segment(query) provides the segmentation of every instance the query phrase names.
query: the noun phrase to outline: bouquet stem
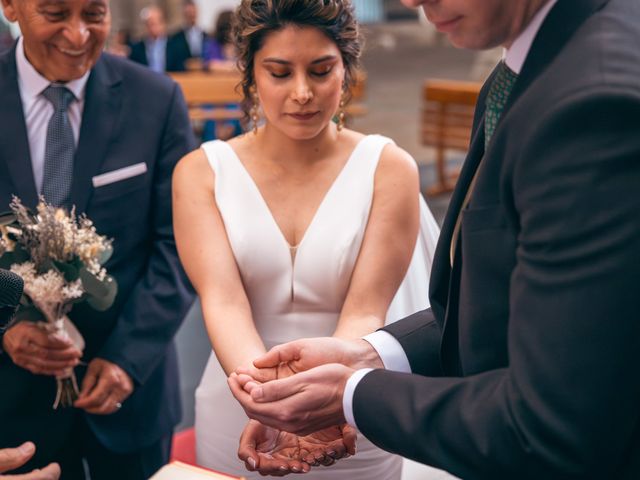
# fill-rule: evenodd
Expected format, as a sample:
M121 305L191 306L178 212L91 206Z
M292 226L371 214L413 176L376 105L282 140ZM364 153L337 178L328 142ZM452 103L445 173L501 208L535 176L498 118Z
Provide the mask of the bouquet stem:
M72 407L79 394L79 390L75 373L72 368L68 372L56 378L57 391L53 405L53 409ZM70 320L66 316L62 316L53 321L47 327L50 332L63 338L67 338L72 340L75 346L82 350L84 347L84 341L81 335Z
M73 371L70 376L65 378L56 378L57 388L56 397L53 406L54 410L60 407L66 408L68 407L72 407L79 394L79 389L77 383L76 377Z

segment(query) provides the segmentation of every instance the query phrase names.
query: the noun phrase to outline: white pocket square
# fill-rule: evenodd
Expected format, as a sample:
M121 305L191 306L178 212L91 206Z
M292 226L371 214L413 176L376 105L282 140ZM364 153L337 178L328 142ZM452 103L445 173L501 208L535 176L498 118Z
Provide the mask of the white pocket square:
M146 163L143 162L122 168L109 172L95 176L92 179L93 186L96 188L110 184L143 174L147 172L147 167Z

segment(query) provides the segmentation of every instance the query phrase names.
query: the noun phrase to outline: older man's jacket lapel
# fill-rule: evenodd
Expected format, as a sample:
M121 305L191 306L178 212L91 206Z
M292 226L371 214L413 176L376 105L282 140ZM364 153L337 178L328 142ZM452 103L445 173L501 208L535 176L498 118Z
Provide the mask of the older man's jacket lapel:
M37 203L37 194L31 161L30 150L25 120L18 84L14 45L12 49L0 57L0 111L6 123L0 126L0 163L5 163L13 188L13 193L19 196L25 205L32 207ZM1 207L4 211L6 205Z
M93 190L92 178L99 173L103 162L108 152L109 145L113 142L113 137L117 132L117 126L120 120L122 97L120 72L109 66L101 58L93 69L87 84L84 109L79 141L74 164L74 175L71 194L71 200L76 206L78 212L85 211Z

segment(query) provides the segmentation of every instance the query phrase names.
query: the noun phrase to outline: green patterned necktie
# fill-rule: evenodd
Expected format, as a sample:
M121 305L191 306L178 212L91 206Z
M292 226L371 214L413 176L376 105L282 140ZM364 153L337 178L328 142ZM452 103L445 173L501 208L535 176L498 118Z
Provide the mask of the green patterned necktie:
M484 128L485 138L485 153L488 147L513 87L517 79L517 75L502 61L499 66L498 70L490 86L485 102L485 124ZM458 214L452 235L450 246L450 258L451 266L453 266L457 244L459 239L461 223L461 214L468 205L475 186L475 184L481 165L479 165L471 181Z
M517 79L517 75L503 62L500 63L498 71L492 83L486 99L485 120L485 152L493 135L513 87Z

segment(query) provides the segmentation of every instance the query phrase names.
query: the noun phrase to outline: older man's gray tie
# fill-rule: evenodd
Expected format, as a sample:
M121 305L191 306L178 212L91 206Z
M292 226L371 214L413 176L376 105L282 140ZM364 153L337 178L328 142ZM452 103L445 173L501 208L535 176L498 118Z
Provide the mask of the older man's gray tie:
M63 86L51 85L43 91L44 97L51 102L54 108L54 112L48 124L46 140L44 168L44 176L42 194L46 201L56 206L69 206L75 150L75 142L72 128L67 111L70 104L75 98L72 92Z

